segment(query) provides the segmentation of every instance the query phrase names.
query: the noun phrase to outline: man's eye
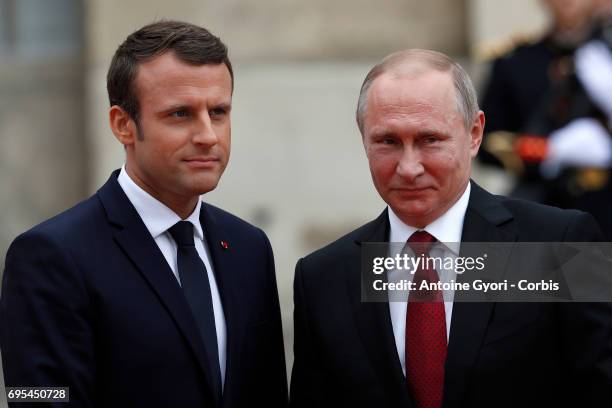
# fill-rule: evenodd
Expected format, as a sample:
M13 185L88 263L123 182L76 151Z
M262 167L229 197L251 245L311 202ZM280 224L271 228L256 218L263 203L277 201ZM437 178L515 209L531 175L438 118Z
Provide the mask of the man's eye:
M435 137L427 137L423 140L425 144L433 144L439 141L439 138Z
M171 115L175 117L186 117L188 114L189 113L185 110L179 110L172 112L172 114Z
M396 144L396 141L394 139L390 138L385 138L381 140L381 143L387 145L392 145Z
M210 111L211 115L216 116L220 116L225 115L226 111L225 109L221 108L215 108Z

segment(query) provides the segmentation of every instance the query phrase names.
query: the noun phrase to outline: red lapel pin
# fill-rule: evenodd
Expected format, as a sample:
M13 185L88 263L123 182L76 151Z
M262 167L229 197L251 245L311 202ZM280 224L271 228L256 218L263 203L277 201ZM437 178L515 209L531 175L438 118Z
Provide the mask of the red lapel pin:
M225 250L227 250L229 247L229 245L227 241L221 240L220 243L221 247Z

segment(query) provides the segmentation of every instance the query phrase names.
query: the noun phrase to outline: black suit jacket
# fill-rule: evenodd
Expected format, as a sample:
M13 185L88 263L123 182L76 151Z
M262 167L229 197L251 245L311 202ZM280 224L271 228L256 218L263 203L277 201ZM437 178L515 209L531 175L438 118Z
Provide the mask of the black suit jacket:
M224 310L227 329L227 360L223 400L216 400L210 388L204 345L183 293L163 255L118 183L116 171L95 195L71 209L37 226L18 237L7 252L0 305L0 342L6 386L70 386L70 404L57 404L61 407L244 407L249 405L281 407L287 404L287 386L279 305L271 246L263 231L218 208L203 203L200 218L209 248ZM229 243L225 250L220 241Z
M454 302L446 365L443 407L515 407L612 406L612 305L603 303L468 303ZM295 359L291 380L290 405L294 407L414 407L401 366L393 335L388 303L361 303L360 246L362 242L386 242L390 231L386 210L378 218L298 262L294 281ZM602 239L598 227L588 214L571 210L563 210L492 195L473 183L462 234L462 242L596 241Z

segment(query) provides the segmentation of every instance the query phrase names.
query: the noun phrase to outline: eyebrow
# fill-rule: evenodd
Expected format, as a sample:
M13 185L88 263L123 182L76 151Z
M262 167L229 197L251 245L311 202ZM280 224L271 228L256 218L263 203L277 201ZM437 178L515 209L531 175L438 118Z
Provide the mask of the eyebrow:
M183 103L172 104L167 106L160 109L155 112L157 114L163 114L175 111L182 110L188 110L192 109L192 105ZM221 108L230 111L231 109L231 103L225 102L220 103L212 106L212 108Z
M157 111L159 113L163 113L176 110L181 110L188 109L190 108L188 104L179 103L177 104L173 104L162 108Z
M439 137L449 137L449 134L445 132L434 129L424 129L426 130L421 130L416 133L415 137L419 138L426 137L434 136Z
M447 138L451 136L448 133L434 129L425 129L421 130L418 130L414 135L415 138L420 138L433 136ZM375 138L393 137L397 137L398 132L394 130L383 129L379 129L381 130L376 130L372 132L370 137Z
M220 108L224 109L228 111L231 110L231 103L226 102L222 102L218 104L213 106L215 108Z

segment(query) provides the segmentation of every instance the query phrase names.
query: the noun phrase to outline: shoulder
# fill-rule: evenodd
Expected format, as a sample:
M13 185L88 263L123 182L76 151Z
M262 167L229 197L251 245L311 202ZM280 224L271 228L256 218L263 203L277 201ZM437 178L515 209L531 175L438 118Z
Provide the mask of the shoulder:
M204 214L205 220L213 222L221 227L229 234L243 238L252 238L268 240L267 236L260 228L255 226L239 217L227 211L213 205L203 202L202 207Z
M59 214L52 217L31 228L17 237L13 243L14 244L24 241L38 240L53 243L60 247L67 246L72 244L77 245L86 237L99 232L101 224L105 219L104 209L98 199L94 195Z
M35 286L45 285L51 282L60 286L82 287L76 272L79 257L86 258L83 254L88 253L84 248L91 247L100 251L100 240L104 234L102 227L105 218L102 206L94 196L65 211L37 225L16 237L10 246L6 254L4 280L10 279L14 281L29 282Z
M603 236L602 231L592 215L583 211L572 209L565 209L534 203L527 202L519 200L507 200L506 204L508 208L511 208L521 226L522 230L528 231L534 241L603 241Z
M359 254L361 242L366 241L371 237L374 232L385 225L387 214L386 210L376 219L371 221L352 231L323 247L305 256L297 262L299 268L322 270L329 270L329 268L337 268L341 264Z
M598 241L602 239L600 229L593 217L585 212L573 209L563 209L529 201L491 194L487 192L490 197L490 208L495 208L496 203L511 215L509 218L516 233L519 241L531 241L538 242L547 241L551 242L564 241ZM494 212L489 210L489 214Z

